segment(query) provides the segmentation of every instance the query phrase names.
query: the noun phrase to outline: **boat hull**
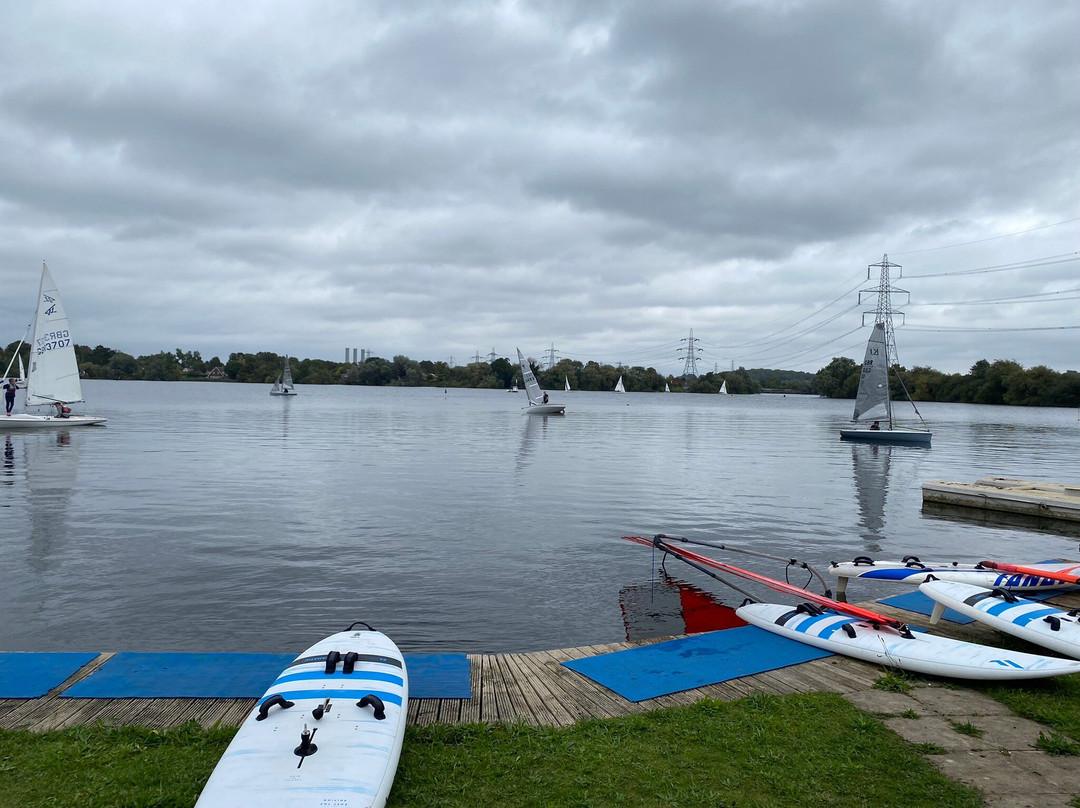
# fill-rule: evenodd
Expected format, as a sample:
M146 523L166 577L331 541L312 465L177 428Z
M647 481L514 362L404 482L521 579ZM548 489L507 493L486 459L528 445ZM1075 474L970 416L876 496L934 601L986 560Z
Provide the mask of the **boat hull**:
M269 395L276 396L296 396L298 393L290 391L291 392L275 391L271 390Z
M15 414L0 419L0 431L5 431L11 429L33 429L64 428L76 426L85 426L105 423L107 419L103 417L76 415L61 418L53 416L42 416L26 414Z
M402 655L394 643L380 632L364 630L337 633L309 648L282 672L249 714L215 768L197 802L195 808L234 808L242 805L268 808L306 806L341 806L375 808L383 806L392 785L402 747L408 704L408 676ZM303 730L312 730L313 750L301 757L299 744ZM370 695L379 698L384 718L371 706ZM283 697L287 706L275 702L274 696ZM337 663L327 657L335 652L339 655ZM318 709L328 700L329 709Z
M859 441L881 443L930 445L932 433L928 431L905 429L885 429L873 430L868 428L862 429L840 429L840 436L841 440Z
M524 409L524 413L528 415L564 415L565 405L549 404L540 404L528 407Z
M902 636L898 630L885 626L874 626L860 619L829 612L818 615L796 611L794 607L782 604L750 603L737 608L736 614L748 623L776 634L826 650L860 659L871 663L918 673L954 678L985 680L1018 680L1066 675L1080 672L1080 662L1007 650L923 633L914 633L909 637Z
M988 588L938 580L920 584L920 590L939 604L1001 631L1075 658L1080 657L1080 623L1066 611L1035 601L1015 596L1011 602Z

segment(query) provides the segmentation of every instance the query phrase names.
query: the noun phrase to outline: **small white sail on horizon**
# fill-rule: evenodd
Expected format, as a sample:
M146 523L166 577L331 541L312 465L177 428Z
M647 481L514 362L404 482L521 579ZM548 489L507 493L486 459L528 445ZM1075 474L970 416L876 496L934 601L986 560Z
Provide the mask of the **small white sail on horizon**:
M726 385L726 379L724 379L718 393L726 395L729 394Z
M571 391L571 387L567 376L564 375L564 391L567 392Z
M623 383L623 379L621 374L614 388L614 392L619 393L626 393Z
M664 392L666 393L670 393L670 388L668 383L666 381L665 383L665 387Z

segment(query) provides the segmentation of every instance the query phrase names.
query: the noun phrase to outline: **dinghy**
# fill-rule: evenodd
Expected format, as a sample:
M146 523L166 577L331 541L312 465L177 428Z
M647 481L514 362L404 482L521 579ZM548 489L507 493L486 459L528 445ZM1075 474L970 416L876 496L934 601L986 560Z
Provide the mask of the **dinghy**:
M530 415L564 415L565 406L547 402L547 394L542 392L536 379L527 361L518 348L517 352L528 399L528 406L523 410Z
M47 266L43 264L36 311L31 331L30 366L26 376L25 407L56 406L56 415L38 415L26 413L17 413L3 418L2 426L7 429L36 428L61 428L105 423L105 417L72 414L67 405L83 401L78 365L68 320L55 283ZM24 343L20 341L16 354ZM10 372L10 362L5 376Z
M284 366L282 370L270 391L270 395L281 396L293 396L297 395L294 387L288 355L286 355L284 361Z

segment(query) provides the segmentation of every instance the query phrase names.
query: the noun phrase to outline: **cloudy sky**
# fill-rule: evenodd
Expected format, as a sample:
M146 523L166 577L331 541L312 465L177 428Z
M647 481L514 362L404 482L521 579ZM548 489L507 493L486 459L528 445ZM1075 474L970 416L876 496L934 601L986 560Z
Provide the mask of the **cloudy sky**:
M490 352L538 356L553 343L561 356L682 370L681 341L693 328L702 369L735 365L817 370L838 354L862 359L868 266L888 254L908 295L894 295L900 362L962 372L981 357L1079 370L1080 226L1080 4L1052 2L654 2L246 2L0 2L0 344L19 339L31 315L43 259L59 282L77 342L143 354L180 347L210 355L261 350L338 360L347 347L460 363Z

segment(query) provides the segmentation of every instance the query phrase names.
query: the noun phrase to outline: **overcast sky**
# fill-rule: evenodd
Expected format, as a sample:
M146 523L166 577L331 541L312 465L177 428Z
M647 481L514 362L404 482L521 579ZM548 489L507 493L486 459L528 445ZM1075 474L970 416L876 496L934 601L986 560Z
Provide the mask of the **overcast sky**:
M78 344L110 346L136 355L179 347L209 356L260 350L343 361L346 347L369 348L377 355L467 362L477 353L540 355L552 343L563 357L682 370L681 341L694 329L702 371L734 365L817 370L838 354L862 360L868 266L888 258L903 267L894 299L900 362L963 373L980 357L1078 370L1080 263L1080 4L1055 2L597 2L178 2L0 2L0 344L19 339L32 314L43 259L57 278Z

